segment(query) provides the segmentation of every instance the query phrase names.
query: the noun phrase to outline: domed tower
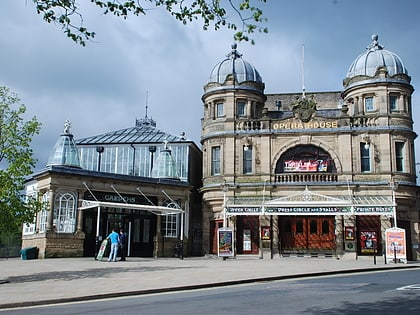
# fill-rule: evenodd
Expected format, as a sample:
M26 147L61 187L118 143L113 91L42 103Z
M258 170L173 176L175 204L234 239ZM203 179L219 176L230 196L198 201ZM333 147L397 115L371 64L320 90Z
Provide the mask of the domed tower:
M408 182L414 184L415 178L414 140L416 136L413 130L413 126L411 102L411 96L414 90L410 83L411 79L401 59L395 54L385 49L379 44L377 35L372 35L372 42L367 48L365 52L359 55L351 65L343 82L344 90L342 94L345 106L349 108L350 122L355 132L356 140L361 142L360 151L360 157L364 158L367 163L362 164L360 172L367 175L380 174L383 180Z
M256 163L260 150L260 145L257 140L250 140L264 128L264 105L266 98L264 91L265 86L259 73L254 66L244 60L234 44L230 53L220 62L213 67L208 81L204 87L204 94L202 98L204 109L204 116L202 120L202 127L201 140L203 152L203 217L204 231L203 240L208 239L209 221L213 222L223 217L223 202L224 198L223 187L234 187L238 182L245 181L246 176L255 177L259 170L260 165ZM234 194L233 189L226 189L227 194Z
M358 56L351 65L343 82L344 90L342 94L344 104L348 109L350 126L352 131L353 151L352 157L353 171L353 182L357 183L353 193L363 195L375 189L377 196L392 191L393 201L396 205L392 225L404 228L407 233L407 243L418 238L415 234L414 222L418 222L417 197L418 190L416 184L414 140L417 136L413 129L411 96L414 90L410 83L411 79L403 62L396 54L385 49L379 44L377 35L373 35L371 44L367 47L366 51ZM386 217L381 216L381 226L385 227L390 225ZM407 248L411 257L411 248Z

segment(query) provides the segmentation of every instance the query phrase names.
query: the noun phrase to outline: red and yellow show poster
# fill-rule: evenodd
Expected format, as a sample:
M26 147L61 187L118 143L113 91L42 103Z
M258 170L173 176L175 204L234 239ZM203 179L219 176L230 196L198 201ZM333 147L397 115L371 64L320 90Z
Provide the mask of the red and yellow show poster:
M377 236L375 231L361 231L360 234L360 242L361 252L364 253L374 253L377 248Z
M406 253L405 230L400 228L389 228L385 232L386 257L387 261L391 261L395 262L395 259L397 260L396 262L402 262L406 263L407 261Z

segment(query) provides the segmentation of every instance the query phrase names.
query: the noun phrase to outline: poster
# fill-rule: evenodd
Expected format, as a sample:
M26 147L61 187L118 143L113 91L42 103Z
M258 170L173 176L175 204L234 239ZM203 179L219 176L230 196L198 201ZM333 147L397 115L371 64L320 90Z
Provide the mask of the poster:
M361 231L360 234L360 239L361 253L372 253L372 255L376 249L377 251L377 238L376 231Z
M233 257L234 255L234 248L233 229L227 228L219 228L218 231L218 256L223 257Z
M406 263L407 261L406 255L405 238L405 230L400 228L390 228L385 231L385 235L386 257L387 261L394 262L397 260L396 262L402 262Z
M244 229L243 232L243 251L251 251L251 230L249 229Z
M346 241L350 241L355 240L354 227L352 226L347 226L349 227L345 227L345 239Z
M284 163L284 172L327 172L328 170L328 160L316 160L312 159L306 160L294 159L296 160L285 160Z
M261 234L262 234L261 236L262 240L270 240L270 228L271 227L265 226L261 228Z

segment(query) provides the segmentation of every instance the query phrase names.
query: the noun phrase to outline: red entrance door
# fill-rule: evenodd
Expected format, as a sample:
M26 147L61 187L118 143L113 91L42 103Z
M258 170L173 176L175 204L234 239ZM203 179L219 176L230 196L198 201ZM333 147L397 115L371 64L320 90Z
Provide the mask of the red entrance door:
M308 230L308 249L334 249L334 218L330 217L323 217L319 218L307 218Z
M323 249L334 249L334 218L326 216L322 217L312 217L296 216L294 217L284 217L280 219L280 250L296 250L300 249L304 250Z
M237 216L237 228L236 239L237 241L236 246L238 254L257 254L259 247L259 216Z

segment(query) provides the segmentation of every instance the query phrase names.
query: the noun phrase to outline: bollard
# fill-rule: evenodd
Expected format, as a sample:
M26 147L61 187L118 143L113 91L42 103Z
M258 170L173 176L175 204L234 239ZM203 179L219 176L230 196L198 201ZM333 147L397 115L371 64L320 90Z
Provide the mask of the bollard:
M376 265L376 248L374 248L374 265Z
M397 254L397 252L395 244L394 247L394 263L397 264L396 252Z

